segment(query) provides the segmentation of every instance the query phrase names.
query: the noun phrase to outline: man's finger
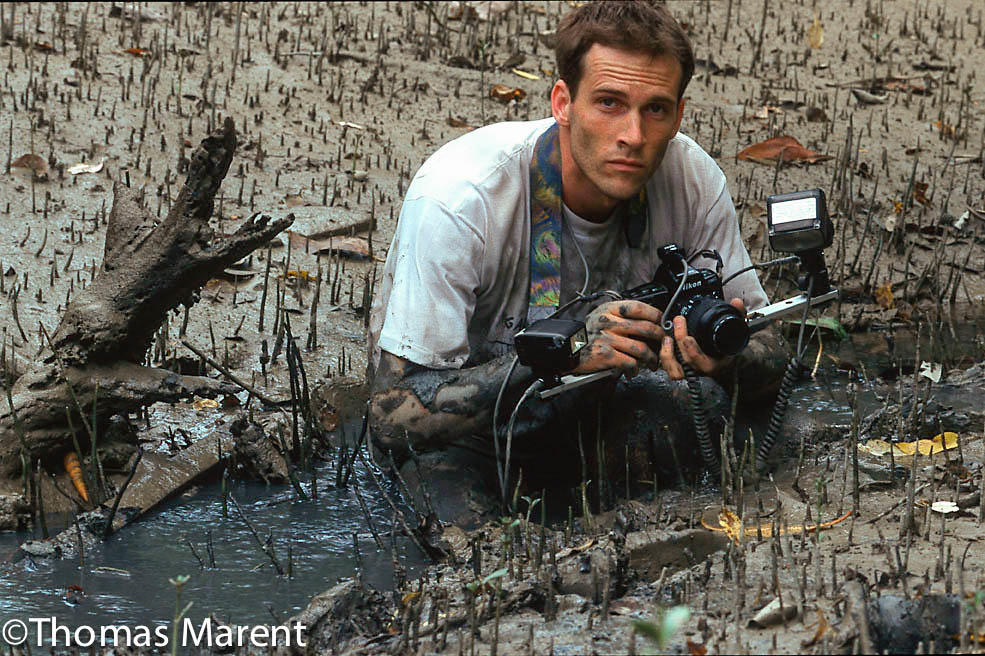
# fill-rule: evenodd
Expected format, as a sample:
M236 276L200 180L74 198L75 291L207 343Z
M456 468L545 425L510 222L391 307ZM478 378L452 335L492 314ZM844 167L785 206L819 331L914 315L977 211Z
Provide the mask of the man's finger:
M658 323L647 320L627 319L609 314L605 314L599 317L596 325L598 329L607 333L648 340L658 343L663 340L664 332Z
M612 301L602 304L598 309L605 313L626 319L632 319L649 321L655 323L660 321L661 314L658 309L646 303L640 301L627 299L627 300Z
M684 378L684 374L683 369L674 354L674 341L670 336L665 336L660 350L660 362L662 367L667 373L672 380L680 380Z
M702 350L695 339L688 334L685 320L681 316L675 317L674 324L674 338L678 346L682 359L699 373L706 374L714 371L716 365L715 361L706 354Z
M744 303L742 299L737 297L733 298L729 301L730 304L741 312L744 317L747 313Z

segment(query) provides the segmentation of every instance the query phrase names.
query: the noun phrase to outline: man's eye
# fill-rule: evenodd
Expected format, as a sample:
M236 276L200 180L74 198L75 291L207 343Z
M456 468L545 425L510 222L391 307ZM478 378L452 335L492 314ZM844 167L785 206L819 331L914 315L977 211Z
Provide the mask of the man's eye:
M650 111L655 114L663 114L665 111L665 106L658 104L654 104L650 106Z
M602 98L597 102L604 107L609 108L616 106L616 100L613 98Z

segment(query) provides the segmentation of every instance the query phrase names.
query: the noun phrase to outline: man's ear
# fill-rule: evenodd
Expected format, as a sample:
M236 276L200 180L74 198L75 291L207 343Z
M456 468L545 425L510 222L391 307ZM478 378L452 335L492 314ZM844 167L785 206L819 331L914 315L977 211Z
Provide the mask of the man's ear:
M559 125L567 127L569 123L569 119L568 114L572 99L567 84L562 80L558 80L552 89L551 96L551 104L552 114Z

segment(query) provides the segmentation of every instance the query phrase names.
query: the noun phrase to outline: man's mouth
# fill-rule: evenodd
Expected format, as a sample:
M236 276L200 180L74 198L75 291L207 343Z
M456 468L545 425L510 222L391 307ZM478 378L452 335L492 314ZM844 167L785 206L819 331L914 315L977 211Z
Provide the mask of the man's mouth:
M624 171L635 172L645 168L643 163L635 160L623 159L614 159L607 162L609 166L617 170Z

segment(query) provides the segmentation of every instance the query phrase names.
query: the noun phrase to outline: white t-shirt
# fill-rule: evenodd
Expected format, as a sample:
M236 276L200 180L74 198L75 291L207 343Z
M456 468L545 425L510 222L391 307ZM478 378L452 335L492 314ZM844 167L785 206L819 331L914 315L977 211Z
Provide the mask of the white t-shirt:
M527 122L506 122L479 128L444 145L421 166L407 191L370 318L370 361L375 369L381 349L430 369L449 369L484 363L512 349L513 336L526 322L529 293L529 168L536 140L554 122L553 118ZM681 245L687 255L703 249L717 249L724 260L723 277L752 264L740 238L734 206L721 169L691 138L679 133L669 144L663 162L647 184L649 220L638 249L628 246L621 219L613 218L599 224L582 219L564 207L562 240L561 301L572 298L584 285L584 266L571 240L572 231L590 268L588 294L601 289L621 291L650 281L660 262L656 249L670 241ZM741 297L749 311L767 305L767 297L753 270L735 277L725 288L725 298ZM697 258L692 265L714 268L715 261ZM583 316L592 308L583 307L579 314Z

